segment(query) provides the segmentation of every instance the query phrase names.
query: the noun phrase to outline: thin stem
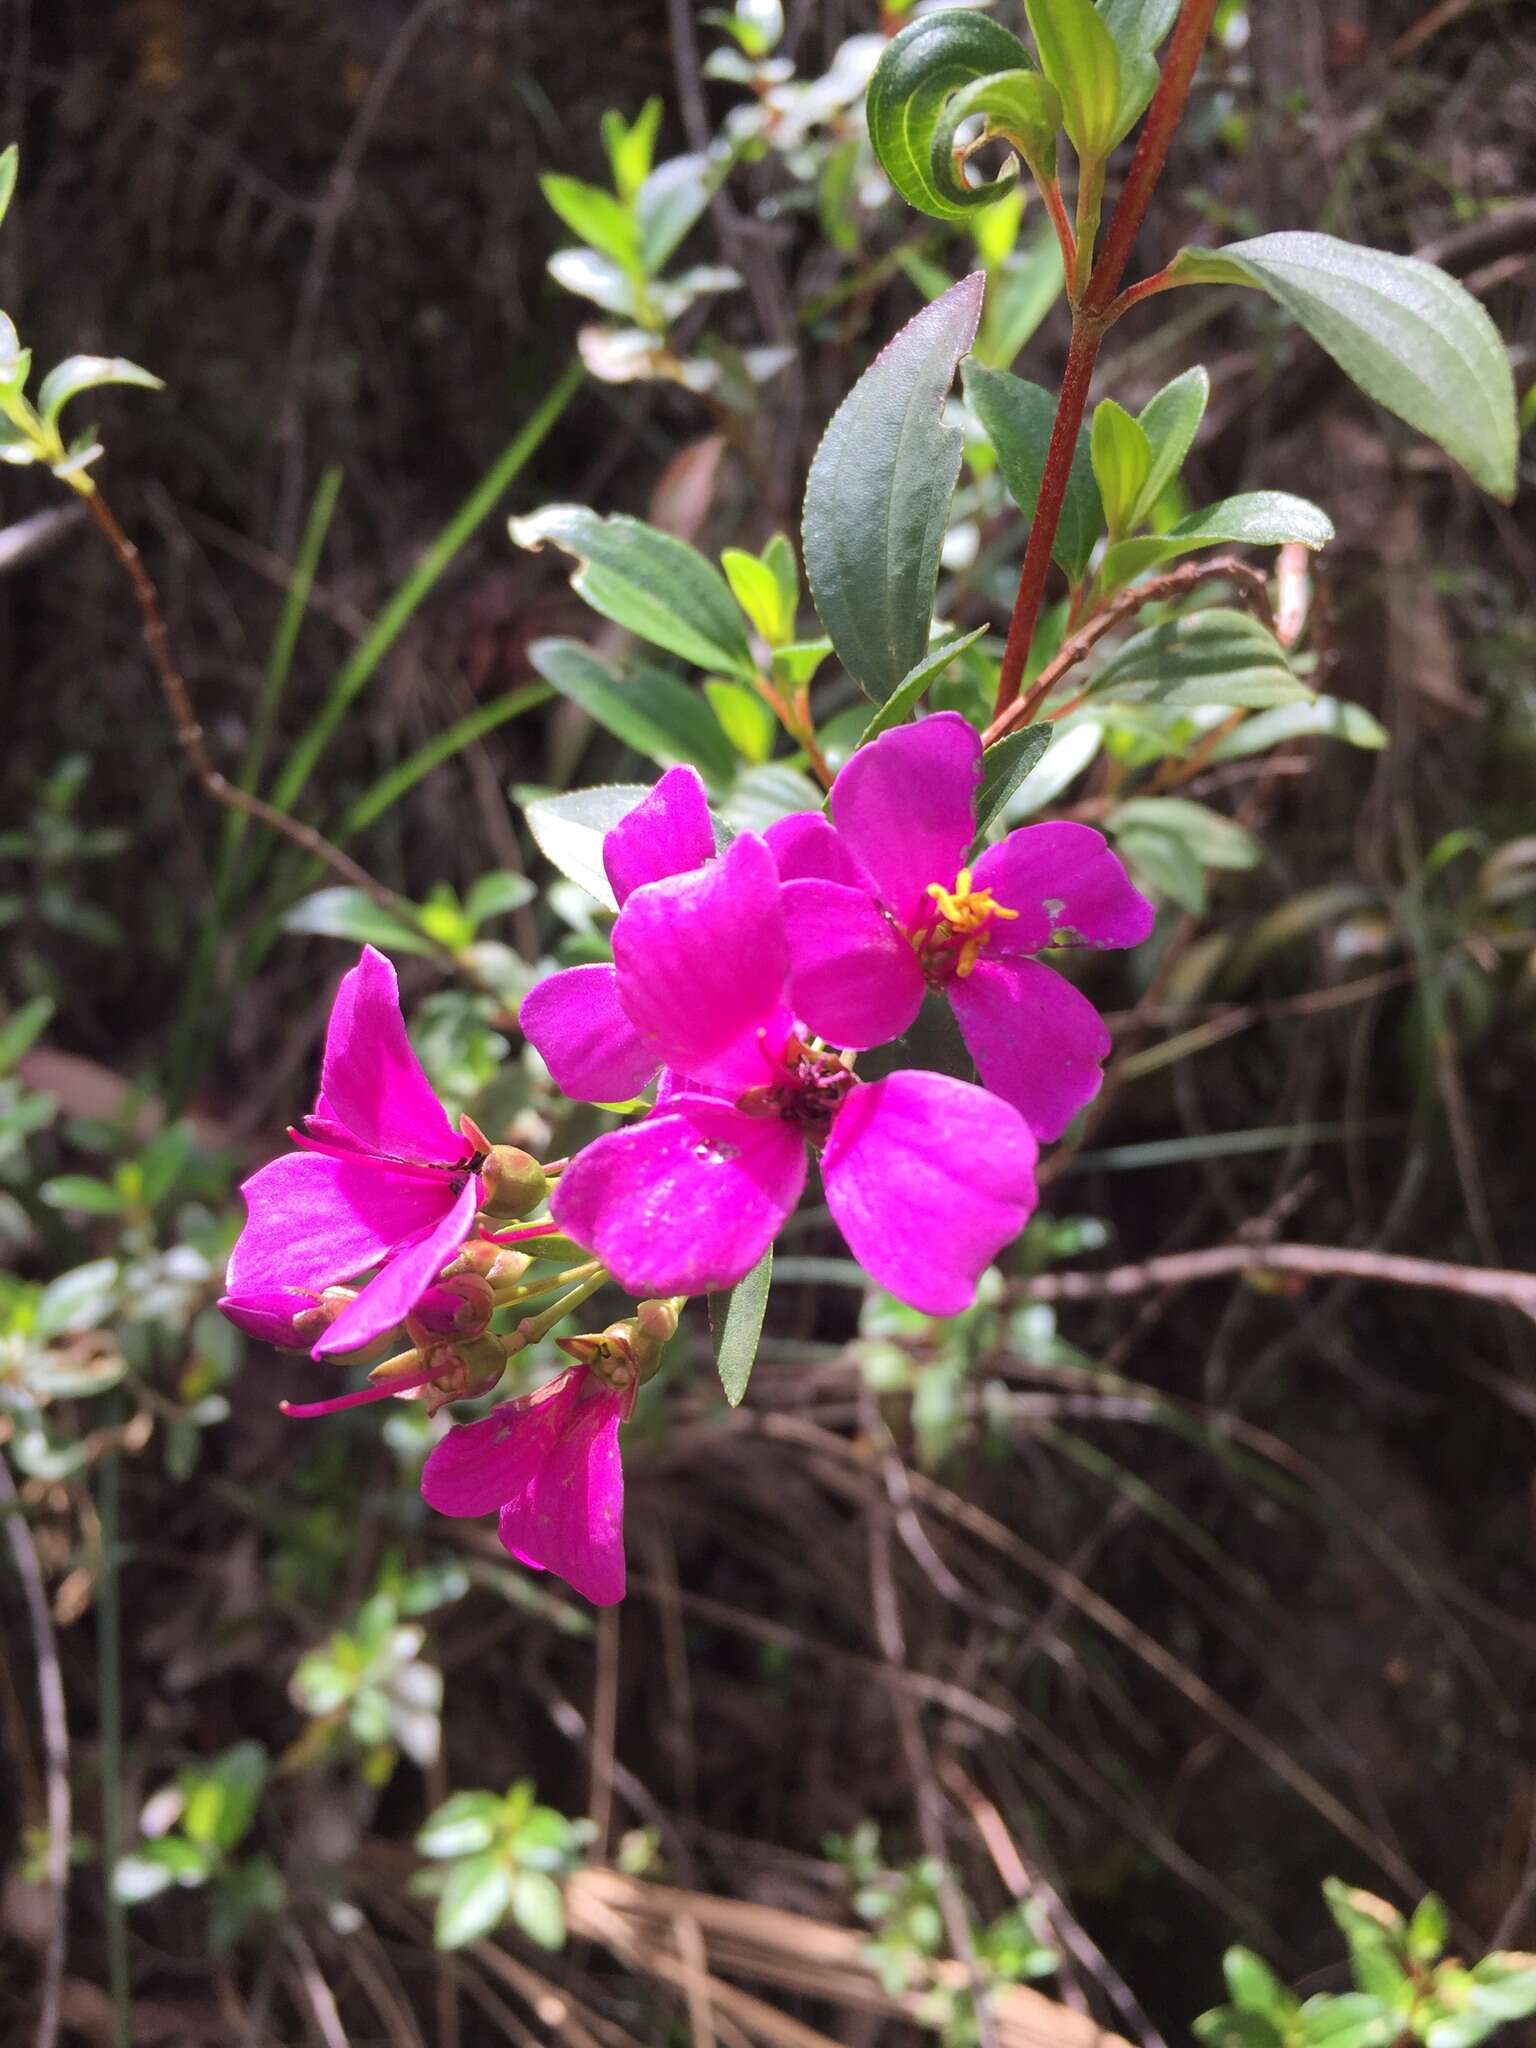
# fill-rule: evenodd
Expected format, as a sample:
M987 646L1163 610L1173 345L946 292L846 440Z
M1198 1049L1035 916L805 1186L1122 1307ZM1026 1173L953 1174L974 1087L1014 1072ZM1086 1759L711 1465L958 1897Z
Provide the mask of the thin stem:
M565 1317L608 1282L609 1274L600 1265L595 1272L537 1317L523 1319L518 1325L515 1334L528 1346L539 1341Z
M112 1877L123 1851L120 1557L120 1452L115 1445L104 1452L99 1468L97 1506L102 1558L96 1592L101 1819L112 2048L130 2048L131 2020L126 1911L115 1893Z
M1119 593L1085 622L1041 672L1030 691L995 718L983 736L987 746L1034 717L1060 681L1113 629L1145 605L1182 596L1207 581L1221 580L1235 583L1264 623L1273 626L1268 587L1260 571L1234 557L1225 556L1190 563Z
M1064 276L1070 282L1075 275L1077 264L1077 244L1071 220L1067 212L1059 181L1054 177L1048 180L1037 176L1037 184L1061 247Z
M33 1643L46 1769L47 1879L51 1916L44 1956L42 1998L34 2048L55 2048L60 2031L62 1986L66 1959L68 1878L72 1826L66 1698L44 1577L30 1530L7 1461L0 1455L0 1508L23 1594Z
M1177 128L1219 0L1184 0L1160 79L1102 249L1074 315L1073 334L1056 417L1014 607L994 705L994 727L1018 700L1023 673L1037 626L1078 436L1086 409L1093 368L1112 303Z
M1176 288L1184 281L1170 274L1167 268L1122 291L1111 303L1104 316L1106 326L1112 324L1138 303L1159 293Z
M1074 308L1081 304L1091 278L1102 209L1106 167L1103 158L1095 158L1080 164L1076 203L1076 258L1073 271L1069 273L1071 297Z

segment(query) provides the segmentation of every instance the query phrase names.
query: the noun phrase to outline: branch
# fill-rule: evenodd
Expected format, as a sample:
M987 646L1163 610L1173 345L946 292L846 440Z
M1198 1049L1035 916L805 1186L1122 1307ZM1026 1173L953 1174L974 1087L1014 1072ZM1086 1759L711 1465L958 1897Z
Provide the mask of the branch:
M195 714L189 690L175 662L157 592L137 548L124 531L99 491L93 489L84 502L131 584L141 615L144 640L181 746L205 792L217 802L268 827L323 863L350 885L364 890L374 902L414 928L418 925L415 909L314 829L231 782L217 769L207 751L205 732Z
M1115 1298L1139 1295L1157 1288L1181 1286L1243 1272L1293 1273L1314 1278L1344 1277L1367 1282L1432 1290L1511 1308L1536 1321L1536 1273L1467 1266L1365 1250L1294 1243L1219 1246L1168 1255L1096 1272L1073 1272L1041 1275L1018 1284L1015 1292L1026 1299L1052 1302Z
M46 1767L47 1877L51 1903L51 1916L45 1955L41 2007L34 2048L55 2048L60 2030L62 1983L66 1956L68 1875L72 1825L68 1734L65 1692L41 1566L8 1464L0 1455L0 1508L24 1597L34 1648Z
M1221 580L1235 583L1268 629L1276 630L1266 580L1260 571L1235 557L1226 556L1192 562L1121 592L1072 635L1045 667L1026 696L1013 702L993 720L983 736L987 747L1016 727L1028 723L1049 697L1059 681L1117 626L1145 605L1183 596L1207 581Z

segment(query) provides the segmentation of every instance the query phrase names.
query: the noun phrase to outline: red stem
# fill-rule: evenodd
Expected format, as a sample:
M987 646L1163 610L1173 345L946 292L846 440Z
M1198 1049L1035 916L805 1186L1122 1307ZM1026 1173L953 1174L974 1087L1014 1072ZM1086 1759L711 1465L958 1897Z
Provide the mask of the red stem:
M1037 626L1073 458L1086 409L1093 367L1121 279L1167 157L1219 0L1184 0L1155 95L1148 111L1127 176L1086 291L1074 307L1073 336L1002 663L994 709L994 724L1017 700L1029 649Z
M1066 209L1058 178L1038 181L1040 191L1061 246L1065 276L1069 284L1075 272L1077 257L1075 231Z

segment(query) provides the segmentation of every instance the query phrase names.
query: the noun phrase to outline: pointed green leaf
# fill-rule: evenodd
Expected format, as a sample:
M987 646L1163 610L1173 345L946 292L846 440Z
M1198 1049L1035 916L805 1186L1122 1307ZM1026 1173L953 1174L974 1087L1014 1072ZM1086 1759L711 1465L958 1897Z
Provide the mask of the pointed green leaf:
M1151 449L1151 466L1131 519L1132 528L1145 522L1170 482L1179 474L1198 431L1208 403L1210 388L1209 374L1198 365L1169 383L1150 400L1138 417Z
M1297 2008L1298 2002L1263 1959L1245 1948L1235 1947L1225 1951L1223 1969L1230 1995L1235 2005L1246 2012L1259 2014L1283 2028Z
M1284 705L1249 718L1217 741L1208 758L1214 762L1248 757L1295 738L1314 736L1334 738L1365 750L1381 750L1389 744L1389 736L1378 720L1361 705L1331 696L1320 697Z
M1199 2015L1192 2024L1192 2032L1202 2048L1284 2048L1282 2035L1271 2021L1259 2014L1232 2007L1223 2007Z
M121 1212L123 1201L117 1189L101 1179L81 1174L64 1174L45 1180L37 1190L39 1199L50 1208L94 1215L115 1215Z
M1152 468L1152 450L1149 437L1139 423L1113 400L1103 400L1094 411L1090 441L1091 459L1111 540L1116 539L1128 529Z
M785 637L793 640L799 601L799 575L794 546L787 533L779 532L772 537L762 551L761 560L768 566L779 588L781 613L790 622L790 631Z
M1422 1900L1410 1918L1407 1933L1408 1954L1416 1964L1431 1965L1438 1962L1449 1941L1450 1929L1447 1911L1439 1897L1431 1893Z
M1317 551L1333 540L1335 532L1332 522L1320 508L1303 499L1282 492L1258 491L1239 495L1193 513L1161 535L1144 535L1117 542L1106 553L1098 573L1103 594L1112 594L1146 570L1209 546L1234 543L1252 546L1278 546L1297 543Z
M431 956L438 950L419 930L396 917L378 904L363 889L344 885L326 888L307 896L284 913L280 927L287 932L333 937L359 944L372 944L384 950Z
M19 146L12 142L0 154L0 223L4 219L14 193L19 165Z
M602 843L605 835L651 793L648 784L615 784L526 801L523 808L528 827L541 852L560 872L609 909L618 909L602 863Z
M705 694L720 726L730 743L745 760L755 764L766 762L772 755L777 722L773 712L757 693L743 684L722 679L707 679L704 685Z
M1060 96L1063 126L1080 159L1102 159L1118 137L1122 85L1120 53L1117 43L1090 0L1025 0L1025 7L1045 75Z
M716 163L700 153L669 159L649 174L635 199L635 223L638 232L640 263L647 276L658 275L705 210L725 171L726 159Z
M772 566L760 557L742 549L731 548L722 551L721 562L733 595L751 623L771 649L787 643L794 638L794 615L792 607L786 611L782 586Z
M539 178L540 189L551 208L582 241L633 273L640 266L640 239L635 213L613 194L579 179L558 173L544 173Z
M601 118L601 132L613 177L616 192L622 201L632 201L651 170L655 143L665 107L660 95L652 95L644 104L631 124L617 110L608 110Z
M904 722L913 711L920 699L950 664L963 652L983 637L988 629L983 626L948 641L933 649L912 669L864 728L858 740L858 746L864 746L885 731Z
M1283 649L1273 635L1247 614L1220 609L1179 615L1141 631L1124 644L1096 674L1091 685L1093 697L1173 705L1220 705L1261 709L1307 699L1310 693L1296 676Z
M1444 447L1489 494L1507 502L1514 495L1518 438L1514 381L1508 353L1483 306L1447 273L1420 260L1355 246L1316 232L1283 232L1211 250L1185 248L1174 261L1171 274L1182 282L1240 283L1266 292L1299 322L1368 396Z
M751 1271L729 1292L716 1340L716 1363L728 1403L733 1407L739 1406L746 1393L761 1336L772 1279L773 1254L771 1243Z
M522 1869L514 1879L511 1896L511 1912L516 1923L527 1936L541 1947L553 1951L563 1947L567 1935L563 1895L557 1883L545 1872L533 1869Z
M1178 16L1181 0L1100 0L1099 11L1123 55L1144 56L1152 54L1166 38Z
M431 1814L418 1832L415 1844L418 1853L426 1858L455 1860L487 1850L496 1838L503 1814L503 1802L495 1793L471 1790L453 1795Z
M469 1945L493 1932L505 1919L513 1898L513 1874L499 1854L493 1849L452 1864L439 1897L433 1936L438 1949L451 1950Z
M617 671L589 648L571 639L549 638L531 643L528 656L536 672L627 746L664 769L684 762L696 766L712 783L727 785L736 771L735 755L707 702L695 689L644 662L630 662Z
M958 365L975 338L983 300L984 274L975 272L918 314L882 351L834 415L811 466L804 505L803 556L816 607L848 672L877 703L888 698L927 650L940 553L961 460L963 436L941 417Z
M1039 387L1006 372L988 369L973 360L964 367L965 396L997 454L1002 477L1016 505L1030 519L1034 515L1056 412L1055 400ZM1103 510L1092 466L1087 434L1079 437L1052 556L1074 584L1082 579L1103 526Z
M50 1023L55 1013L56 1005L51 997L39 995L22 1004L0 1024L0 1076L7 1074L20 1060Z
M960 219L1000 197L997 186L970 187L962 178L955 162L954 140L959 118L949 105L956 93L982 79L1034 70L1030 55L1018 38L983 14L946 9L912 22L887 43L869 84L866 107L870 138L886 176L911 206L935 219Z
M1403 2033L1402 2015L1383 2001L1367 1994L1348 1993L1340 1995L1319 1994L1303 2004L1300 2017L1300 2040L1305 2048L1389 2048Z
M46 425L56 426L62 407L82 391L108 385L130 385L152 390L164 389L162 379L124 359L80 355L65 359L45 376L38 391L37 408Z
M1007 735L984 751L983 758L983 782L977 798L977 840L983 840L996 820L1002 816L1014 795L1045 756L1053 737L1053 727L1048 723L1038 723Z
M527 876L517 871L497 870L482 875L473 883L464 901L464 915L476 930L482 924L524 907L533 900L537 892Z
M751 678L756 672L738 609L722 576L699 552L681 540L624 514L602 517L583 506L553 505L509 523L515 544L535 550L551 542L576 557L580 565L571 584L597 612L695 666Z

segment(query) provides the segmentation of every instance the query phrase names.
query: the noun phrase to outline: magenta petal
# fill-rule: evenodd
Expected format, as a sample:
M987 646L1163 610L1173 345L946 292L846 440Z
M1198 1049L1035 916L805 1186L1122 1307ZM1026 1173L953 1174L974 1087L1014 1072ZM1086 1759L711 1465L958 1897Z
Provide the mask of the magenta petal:
M321 1115L338 1120L365 1149L418 1161L451 1162L464 1157L465 1143L450 1123L409 1043L401 1013L395 969L385 957L370 946L363 949L358 965L343 978L331 1011L322 1069Z
M870 891L872 885L830 821L819 812L794 813L768 825L763 836L774 855L782 881L813 879L836 882Z
M929 1072L903 1071L854 1089L839 1111L823 1154L822 1173L829 1206L854 1256L876 1282L914 1308L935 1315L955 1315L971 1305L981 1271L1022 1229L1038 1201L1034 1173L1038 1146L1022 1118L1005 1103L967 1083Z
M1056 970L1028 959L989 963L983 959L968 977L952 981L948 990L962 1035L985 1086L1018 1109L1042 1142L1058 1138L1078 1111L1097 1094L1102 1080L1101 1065L1111 1049L1110 1035L1094 1005Z
M999 922L992 925L990 949L995 957L1037 952L1048 943L1105 948L1133 947L1148 938L1155 922L1155 907L1134 888L1123 865L1100 832L1086 825L1064 821L1026 826L1011 833L981 856L974 866L974 887L991 891L998 903L1025 913L1017 922Z
M623 1473L618 1441L622 1404L619 1396L588 1384L574 1414L524 1490L501 1506L499 1538L510 1554L529 1567L553 1572L596 1606L610 1606L624 1598L626 1580L623 1535Z
M221 1313L240 1329L275 1348L302 1351L309 1350L309 1341L298 1336L293 1327L295 1316L316 1306L320 1298L319 1290L299 1288L274 1288L248 1294L227 1295L217 1302Z
M527 1489L573 1415L586 1374L586 1367L574 1366L529 1395L502 1403L478 1422L456 1426L429 1452L421 1474L421 1495L434 1510L452 1517L474 1517L499 1511L505 1503Z
M925 983L913 947L865 890L822 880L798 880L782 885L781 902L790 951L790 997L794 1012L812 1032L844 1048L861 1050L883 1044L910 1028L921 1006Z
M481 1195L478 1177L469 1174L461 1191L426 1234L392 1258L315 1344L312 1354L316 1359L362 1349L400 1324L470 1236ZM441 1190L440 1201L449 1191Z
M744 834L704 869L636 889L619 916L612 934L620 1000L641 1038L660 1062L707 1082L713 1062L750 1039L771 1018L780 1002L789 964L776 865L763 840Z
M558 1225L602 1260L622 1286L638 1296L700 1293L732 1286L753 1267L797 1203L805 1178L805 1143L796 1131L776 1117L750 1117L717 1098L676 1093L664 1113L600 1138L576 1156L556 1183L549 1207Z
M643 1045L619 1002L615 970L608 964L577 966L555 973L534 988L519 1005L518 1024L543 1059L557 1087L570 1099L610 1103L627 1101L642 1090L656 1072L657 1060Z
M982 777L980 736L958 713L944 712L889 731L854 753L836 777L829 801L834 822L852 854L874 880L883 901L905 928L914 928L930 908L925 892L930 883L952 888L974 836L974 802Z
M697 770L683 764L666 771L647 797L606 834L603 846L604 869L620 908L637 887L700 867L713 858L716 849L705 789Z
M248 1220L230 1255L227 1272L228 1294L239 1297L287 1287L319 1289L348 1280L436 1226L450 1198L449 1180L394 1173L370 1159L346 1159L315 1152L297 1152L279 1157L249 1178L240 1189L248 1207Z

